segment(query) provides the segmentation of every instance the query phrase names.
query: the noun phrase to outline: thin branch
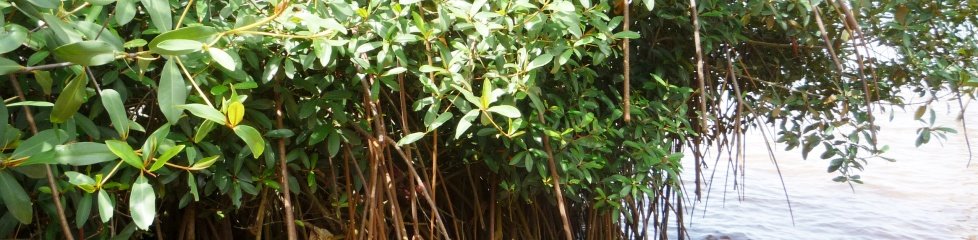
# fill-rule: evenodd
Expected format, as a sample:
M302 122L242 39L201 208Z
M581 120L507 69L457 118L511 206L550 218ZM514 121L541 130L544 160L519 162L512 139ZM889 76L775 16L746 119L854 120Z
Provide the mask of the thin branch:
M282 191L283 211L285 214L285 222L288 238L289 240L293 240L297 239L294 216L292 207L288 177L286 151L285 142L285 138L280 138L278 141L280 177L280 182ZM274 92L276 107L276 124L278 129L284 129L283 118L284 120L282 101L279 91L281 90L281 85L279 85L279 89Z
M623 38L623 63L624 67L623 76L624 78L623 95L624 107L623 105L624 115L624 120L626 124L630 123L631 119L630 114L630 43L629 38ZM630 3L626 0L623 4L624 18L624 31L628 33L630 26L630 11L629 7Z
M700 131L705 133L707 127L706 92L703 68L703 58L701 42L699 30L698 11L697 9L696 0L690 0L690 9L692 18L694 42L697 62L696 63L696 75L700 93L699 96L699 105L701 114L700 119ZM698 201L701 194L701 161L697 160L695 163L695 194Z
M63 207L60 200L61 200L60 194L52 171L50 165L45 164L46 176L52 194L52 198L55 205L55 209L58 216L61 227L66 240L74 240L74 237L68 224ZM26 101L25 96L17 79L15 74L9 74L10 81L18 96L22 101ZM27 121L33 134L36 135L38 131L33 116L29 107L27 106L23 106Z

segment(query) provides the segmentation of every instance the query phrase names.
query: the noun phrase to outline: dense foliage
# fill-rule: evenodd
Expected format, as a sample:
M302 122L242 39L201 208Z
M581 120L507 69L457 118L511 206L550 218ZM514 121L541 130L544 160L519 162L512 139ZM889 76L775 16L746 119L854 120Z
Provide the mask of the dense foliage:
M975 32L977 1L911 1L897 0L695 1L649 0L631 2L599 0L353 1L229 0L0 0L0 74L10 79L1 85L0 124L0 237L25 238L296 238L421 238L466 239L619 238L668 237L667 230L676 228L682 238L683 204L699 198L709 151L743 165L742 151L768 151L764 146L745 146L739 137L749 129L758 129L789 148L801 148L804 157L819 147L839 182L861 183L858 171L887 148L875 145L876 109L903 106L907 90L928 100L973 98L978 81ZM918 145L954 130L934 125L934 110L919 106L916 117L922 121ZM694 171L696 189L684 190L682 171ZM696 160L694 166L682 166L683 152Z

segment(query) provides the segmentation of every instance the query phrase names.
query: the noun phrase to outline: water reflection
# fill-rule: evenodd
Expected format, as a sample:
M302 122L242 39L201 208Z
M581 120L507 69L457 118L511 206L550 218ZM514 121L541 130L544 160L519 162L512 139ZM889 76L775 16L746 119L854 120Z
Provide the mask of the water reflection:
M745 194L740 202L730 180L724 187L726 163L719 163L709 203L699 202L691 210L695 210L688 223L691 239L975 239L978 234L978 159L974 160L970 168L966 168L968 153L960 122L955 121L956 110L940 105L938 113L946 113L945 117L939 117L938 124L955 128L959 133L950 136L943 144L935 142L915 148L916 129L924 125L913 120L913 110L895 110L893 121L877 121L883 130L879 133L880 143L889 145L891 149L887 156L895 158L898 162L892 163L879 159L870 161L862 175L865 184L855 186L855 194L848 185L830 181L836 174L825 173L828 161L817 158L821 151L819 147L804 161L798 151L776 151L775 155L783 173L794 213L794 227L776 171L763 146L763 138L756 131L747 137L747 165ZM972 106L966 114L973 152L978 152L978 111ZM684 175L691 189L692 171ZM784 146L778 145L775 150L783 150Z

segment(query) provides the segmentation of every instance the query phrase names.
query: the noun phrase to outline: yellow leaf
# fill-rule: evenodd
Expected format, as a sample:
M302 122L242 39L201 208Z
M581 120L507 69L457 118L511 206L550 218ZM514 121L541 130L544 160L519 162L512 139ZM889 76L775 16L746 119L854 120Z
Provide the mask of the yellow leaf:
M240 123L243 118L244 113L245 109L242 103L236 101L231 103L228 107L226 115L227 117L227 122L231 128L236 127L239 122Z

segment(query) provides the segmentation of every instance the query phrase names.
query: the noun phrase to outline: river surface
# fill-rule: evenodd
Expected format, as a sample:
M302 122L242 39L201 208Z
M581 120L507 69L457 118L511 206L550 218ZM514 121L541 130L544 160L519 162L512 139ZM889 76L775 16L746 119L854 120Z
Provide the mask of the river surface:
M687 225L691 239L965 239L978 240L978 155L967 169L968 150L960 121L956 121L956 102L950 107L944 104L934 106L937 111L937 124L955 128L959 133L950 135L943 143L932 137L931 143L918 147L914 146L917 128L925 125L913 119L914 107L893 110L893 121L888 120L888 114L877 115L882 131L878 132L881 145L890 145L890 151L883 156L894 158L897 162L889 162L882 159L871 159L860 174L866 184L853 184L854 190L847 184L831 181L838 174L825 172L829 161L818 158L823 149L820 145L812 152L807 160L803 160L799 150L783 151L784 145L775 145L775 155L789 195L794 217L793 221L776 168L768 156L760 131L750 132L746 138L746 184L742 196L733 188L732 175L726 178L728 164L723 159L714 167L712 158L707 163L717 169L709 198L686 208L689 214ZM978 106L971 106L965 114L973 152L978 153ZM692 171L683 174L688 192L692 195ZM692 166L692 160L687 160L686 166ZM708 178L712 169L705 170Z

